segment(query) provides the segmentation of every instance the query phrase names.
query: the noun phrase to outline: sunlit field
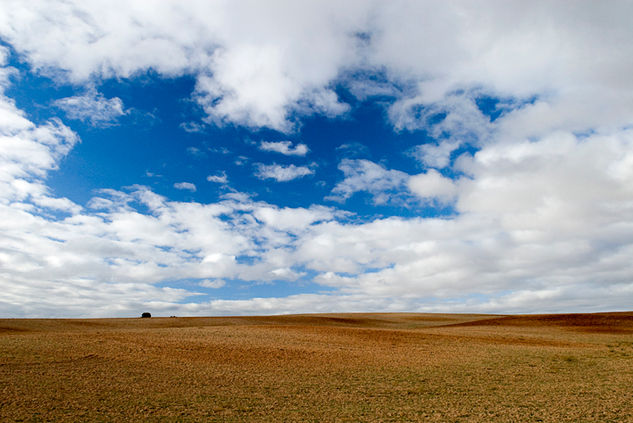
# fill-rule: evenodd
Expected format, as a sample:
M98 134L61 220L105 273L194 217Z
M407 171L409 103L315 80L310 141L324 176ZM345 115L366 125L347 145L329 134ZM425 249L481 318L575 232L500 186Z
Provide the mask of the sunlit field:
M178 318L55 320L0 320L0 421L354 421L491 421L598 422L633 421L633 312L577 315L511 316L415 314L355 314L217 318Z

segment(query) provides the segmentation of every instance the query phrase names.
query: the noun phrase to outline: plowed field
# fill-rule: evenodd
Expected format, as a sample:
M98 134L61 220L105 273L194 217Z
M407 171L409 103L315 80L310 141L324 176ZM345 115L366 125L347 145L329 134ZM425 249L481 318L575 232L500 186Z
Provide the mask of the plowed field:
M633 421L633 313L606 313L598 314L518 316L405 314L354 314L257 317L52 320L0 320L0 421L311 421L315 422L404 421L623 422Z

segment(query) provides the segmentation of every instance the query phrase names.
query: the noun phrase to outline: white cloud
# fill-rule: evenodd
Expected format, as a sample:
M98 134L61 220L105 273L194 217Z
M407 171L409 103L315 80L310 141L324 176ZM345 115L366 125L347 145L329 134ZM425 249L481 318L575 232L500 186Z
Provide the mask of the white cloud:
M406 193L406 184L409 177L406 173L395 170L388 170L381 166L368 160L360 159L355 160L349 159L343 159L338 167L344 174L344 179L335 186L330 195L325 199L342 202L351 197L354 193L361 192L366 192L371 193L374 204L401 203L405 203L408 196Z
M401 96L402 92L397 88L393 82L381 80L377 80L371 75L352 75L346 82L351 93L360 100L364 101L372 97L390 97L395 98Z
M319 221L328 221L333 219L335 215L331 209L321 206L314 206L308 209L296 208L279 208L268 205L255 208L253 215L254 217L268 226L278 230L294 231L302 230Z
M274 269L269 272L273 280L279 280L294 281L298 279L306 274L305 272L297 272L289 268L286 267Z
M211 280L209 279L205 279L198 284L202 287L216 289L218 289L226 285L226 281L225 281L221 279L215 279Z
M7 66L9 61L10 56L10 52L8 48L4 46L0 46L0 90L4 91L10 84L10 77L17 73L17 69Z
M435 201L440 204L447 204L453 201L457 194L457 187L455 181L442 175L434 169L431 169L426 172L411 177L408 181L410 191L427 201Z
M189 146L188 148L187 146L186 152L190 155L197 158L202 158L206 157L206 153L197 147Z
M277 152L287 156L305 156L309 151L308 147L304 144L298 144L293 147L291 141L287 141L271 142L262 141L259 146L259 150L266 151Z
M412 130L425 129L434 138L440 140L447 139L452 143L476 142L489 134L491 128L489 118L485 116L476 104L474 97L476 93L448 94L441 99L427 103L424 94L412 97L403 98L390 105L389 114L397 130L404 129Z
M419 158L427 167L444 168L457 147L469 142L481 150L454 158L455 170L467 174L456 183L432 169L414 177L361 159L340 162L345 177L333 190L332 197L342 201L360 191L368 192L379 205L403 200L402 195L453 201L457 213L450 218L385 218L359 224L329 210L279 208L234 192L213 204L173 202L139 186L130 191L100 191L86 209L51 193L45 178L80 139L58 119L36 125L3 94L13 70L2 67L0 109L0 309L7 317L135 315L148 304L173 314L215 314L383 310L523 312L630 308L633 243L633 136L631 132L633 109L633 34L631 2L577 2L573 8L554 2L386 2L216 3L155 2L150 9L128 1L116 3L7 1L0 16L0 35L33 70L89 88L105 77L127 78L151 68L162 76L191 75L196 79L195 97L213 122L290 131L299 127L301 115L339 116L348 110L332 89L340 82L364 99L374 95L394 96L387 113L397 131L425 130L435 142L419 149ZM292 280L316 273L314 281L332 289L331 293L195 303L188 298L196 292L154 286L182 279ZM315 172L307 167L259 166L263 177L287 180ZM93 94L73 100L85 110L102 101L105 116L124 112L123 105ZM493 122L477 108L477 98L487 96L505 99L501 115ZM353 84L346 80L356 71L376 70L385 75L385 84ZM7 63L8 49L0 47L0 62ZM368 34L364 43L358 41L358 32ZM133 207L140 202L150 213Z
M192 73L197 79L196 97L212 121L242 124L251 127L266 126L288 132L298 126L293 113L339 116L348 110L332 89L339 78L353 79L359 69L362 76L375 69L385 76L386 82L354 91L392 95L401 99L390 112L396 126L403 128L418 127L417 111L423 110L422 121L426 121L426 108L451 109L453 102L475 91L499 97L521 99L539 98L540 107L529 106L512 117L513 125L535 135L551 128L580 130L605 124L614 127L626 123L633 109L633 102L627 94L633 87L630 77L633 66L630 40L633 34L628 18L633 8L628 2L615 1L605 5L583 0L571 10L563 4L543 2L528 7L520 1L471 3L419 2L303 2L301 7L283 2L244 4L165 1L149 9L133 2L118 2L116 6L76 1L60 3L42 0L35 6L18 1L6 2L0 21L0 35L37 70L82 84L96 78L128 77L151 68L165 77ZM391 90L389 82L404 83L405 89Z
M295 179L314 174L315 171L305 166L296 166L292 164L285 166L276 164L270 165L266 165L259 163L255 175L256 176L261 179L274 179L278 182L286 182Z
M228 182L228 178L226 172L223 171L221 174L217 175L208 175L206 179L210 182L218 183L223 184L227 184Z
M427 172L412 176L400 171L392 169L387 169L380 165L364 159L343 159L339 165L339 169L344 172L345 178L336 184L331 193L326 199L335 201L342 202L359 192L365 192L370 194L374 204L408 205L418 201L443 206L448 205L454 201L458 193L457 182L442 175L434 169L429 169Z
M355 293L378 297L407 295L412 292L431 292L435 296L450 298L471 292L473 285L481 293L493 294L507 289L537 293L552 290L562 293L548 302L531 305L542 310L552 310L571 295L572 286L592 287L600 298L630 289L629 271L633 269L624 259L624 252L632 249L633 226L629 223L633 193L629 184L632 173L624 170L633 150L633 137L629 130L612 134L594 136L580 140L568 134L560 134L540 141L509 146L490 146L463 162L463 169L468 171L473 179L464 179L456 186L447 185L431 171L425 175L423 181L440 182L429 189L435 194L446 191L458 195L458 216L449 220L427 219L386 219L355 227L329 223L319 234L303 239L297 253L312 262L311 266L325 272L357 273L356 277L330 275L323 283ZM514 294L495 299L494 310L530 311L528 301L514 302ZM567 303L570 307L597 307L590 297L577 298ZM460 299L458 306L466 310L472 306ZM361 268L382 268L377 272L363 272ZM484 305L473 302L472 309Z
M349 143L345 143L337 147L336 149L340 154L346 158L357 158L366 157L370 155L370 151L367 146L358 142L353 142Z
M96 212L78 211L65 218L47 218L34 213L26 200L0 205L0 260L2 264L3 310L16 316L134 315L148 304L169 314L220 314L382 310L524 312L624 308L631 292L633 227L630 223L633 176L630 165L633 155L633 136L630 129L581 138L562 133L531 142L487 146L472 157L461 157L458 165L469 176L454 186L459 214L449 219L413 218L386 218L364 223L349 222L330 208L279 208L238 195L213 204L171 202L140 186L132 192L104 190L93 203L105 206ZM314 294L277 298L192 303L186 298L196 292L154 287L152 283L189 278L205 279L290 280L305 276L310 271L318 274L314 281L334 290L327 294ZM439 174L428 171L421 182L441 182L429 188L435 197L446 189ZM137 202L150 210L145 215L132 207ZM237 256L253 257L253 264L239 263Z
M416 147L413 156L426 166L441 169L447 167L450 163L450 158L452 153L459 148L459 142L453 142L445 141L438 144L423 144Z
M192 192L196 192L197 188L196 188L195 184L188 182L180 182L178 183L174 183L173 187L179 190L187 190Z
M42 180L49 172L57 169L59 163L79 140L78 136L58 119L53 119L39 126L28 120L23 112L16 108L14 103L3 95L5 85L0 85L0 204L7 205L13 204L34 213L47 213L51 211L61 211L69 213L76 213L82 208L68 199L55 198ZM4 68L0 68L1 73Z
M204 132L205 128L205 125L201 123L195 122L184 122L179 125L181 129L182 129L186 132L191 133L200 133Z
M83 95L64 98L54 101L55 106L63 110L69 118L88 122L93 126L102 127L116 124L117 119L128 113L124 109L122 100L117 97L106 99L103 95L93 90Z
M449 166L451 162L451 154L465 144L477 146L491 139L494 127L476 104L473 92L457 95L453 94L447 95L442 99L428 104L422 94L415 96L403 98L392 104L389 109L389 115L396 129L405 129L410 130L423 129L437 142L418 145L413 151L413 156L426 166L441 169Z
M9 63L8 62L10 56L10 52L8 48L4 46L0 46L0 66L5 66Z

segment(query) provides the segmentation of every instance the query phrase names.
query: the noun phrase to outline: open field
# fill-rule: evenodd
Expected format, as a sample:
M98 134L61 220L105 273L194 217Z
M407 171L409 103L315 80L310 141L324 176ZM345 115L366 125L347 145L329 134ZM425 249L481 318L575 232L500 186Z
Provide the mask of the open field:
M633 421L633 312L576 315L510 316L415 314L359 314L279 316L267 317L40 320L0 320L0 421L406 421L571 421Z

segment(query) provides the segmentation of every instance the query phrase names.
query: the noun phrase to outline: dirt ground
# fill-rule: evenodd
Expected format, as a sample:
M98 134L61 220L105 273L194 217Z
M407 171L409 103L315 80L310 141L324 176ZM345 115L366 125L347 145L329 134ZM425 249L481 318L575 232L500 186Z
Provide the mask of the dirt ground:
M0 421L212 421L355 422L359 421L542 422L633 422L633 312L571 315L505 316L418 314L353 314L256 317L50 320L0 319Z

